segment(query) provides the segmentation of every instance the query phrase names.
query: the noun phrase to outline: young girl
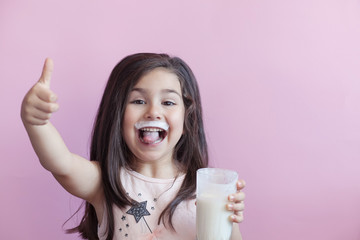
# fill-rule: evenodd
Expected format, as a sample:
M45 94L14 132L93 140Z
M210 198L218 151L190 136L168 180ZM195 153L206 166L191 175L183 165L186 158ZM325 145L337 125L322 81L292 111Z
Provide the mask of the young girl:
M39 80L26 95L22 103L21 116L35 151L43 167L51 172L58 182L70 193L86 201L85 212L79 226L68 232L79 232L84 239L135 239L196 240L196 210L195 197L197 169L208 166L207 142L205 138L199 90L196 80L191 70L183 60L163 54L142 53L128 56L115 66L110 76L99 107L93 130L90 154L90 161L70 152L55 128L49 121L51 114L59 108L56 95L50 90L50 82L54 64L50 58L46 60ZM241 239L237 223L242 222L242 215L244 195L240 190L244 187L244 181L237 181L237 192L229 196L229 203L226 207L229 211L229 221L234 221L232 239Z

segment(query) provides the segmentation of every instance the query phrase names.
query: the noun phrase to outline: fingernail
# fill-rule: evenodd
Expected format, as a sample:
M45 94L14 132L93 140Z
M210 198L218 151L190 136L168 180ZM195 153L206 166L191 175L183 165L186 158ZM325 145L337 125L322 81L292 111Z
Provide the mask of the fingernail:
M235 197L234 195L230 195L229 197L229 201L234 201Z
M229 204L227 205L228 209L229 210L233 210L233 204Z
M242 182L240 181L237 182L238 187L241 187L242 186Z
M242 179L240 182L241 182L241 186L244 187L246 186L246 181Z
M50 101L53 102L57 101L56 100L56 96L55 95L51 95L50 97Z

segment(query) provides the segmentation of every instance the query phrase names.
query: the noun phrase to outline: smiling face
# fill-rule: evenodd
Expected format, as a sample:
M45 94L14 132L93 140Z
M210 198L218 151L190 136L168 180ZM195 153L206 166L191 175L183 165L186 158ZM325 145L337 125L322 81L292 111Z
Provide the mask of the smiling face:
M123 137L128 147L135 157L140 163L152 163L156 162L167 163L172 163L174 147L181 137L183 132L185 108L183 103L181 87L177 76L163 68L157 68L142 76L134 87L129 95L125 111L123 122Z

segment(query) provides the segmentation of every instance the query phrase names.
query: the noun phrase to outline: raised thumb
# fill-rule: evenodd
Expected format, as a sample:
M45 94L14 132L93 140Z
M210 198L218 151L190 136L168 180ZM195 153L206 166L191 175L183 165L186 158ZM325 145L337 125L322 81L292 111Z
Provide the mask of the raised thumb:
M39 82L44 84L46 87L50 88L50 83L54 66L53 61L53 60L49 58L45 58L47 59L45 60L41 76L39 80Z

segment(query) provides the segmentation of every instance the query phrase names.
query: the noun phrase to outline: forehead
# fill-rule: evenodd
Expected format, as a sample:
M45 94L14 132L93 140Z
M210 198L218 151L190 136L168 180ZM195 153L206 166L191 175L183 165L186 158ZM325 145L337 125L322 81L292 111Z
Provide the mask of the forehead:
M178 76L174 73L164 68L155 68L141 77L134 87L134 89L139 88L150 90L163 89L172 89L177 91L181 94L181 85Z

